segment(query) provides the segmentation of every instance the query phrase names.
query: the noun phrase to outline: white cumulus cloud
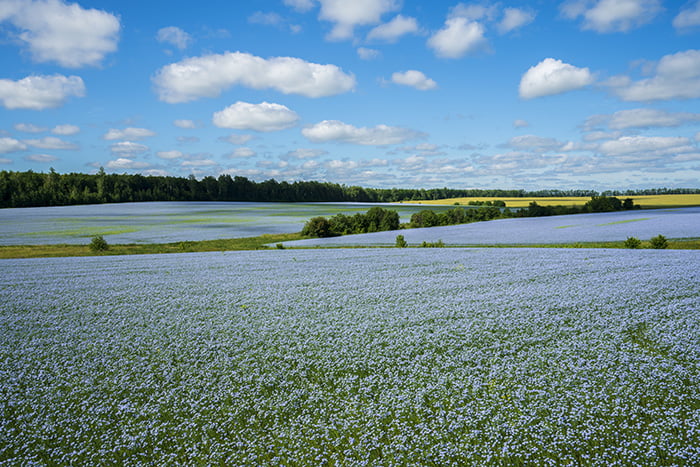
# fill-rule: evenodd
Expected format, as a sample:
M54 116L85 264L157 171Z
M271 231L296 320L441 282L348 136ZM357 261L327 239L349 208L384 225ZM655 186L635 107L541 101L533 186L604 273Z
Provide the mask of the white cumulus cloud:
M369 40L378 40L390 42L395 42L402 36L408 34L414 34L419 32L419 27L416 19L411 17L406 17L402 15L398 15L387 23L385 23L376 27L369 32L367 38Z
M178 119L173 122L174 125L180 128L187 129L192 129L197 128L197 124L193 120L183 119Z
M391 80L393 83L413 87L419 90L429 90L437 88L437 83L423 74L422 72L415 70L409 70L404 72L396 72L392 74Z
M47 128L38 126L33 124L23 123L19 123L14 125L15 130L27 133L39 133L47 131Z
M107 162L106 167L110 169L142 169L152 167L149 163L141 161L135 161L130 159L124 158L117 158L116 160L112 160Z
M217 97L225 90L235 85L240 85L256 89L274 89L285 94L296 94L316 98L343 93L353 90L356 84L354 75L344 73L338 66L316 64L292 57L277 57L266 59L245 53L238 52L221 54L214 54L191 58L165 66L158 71L153 79L160 100L170 103L186 102L205 97Z
M672 127L677 127L687 123L697 122L700 121L700 113L676 112L668 112L663 110L639 108L641 109L634 109L618 111L607 117L609 128L619 130L633 128Z
M110 148L113 154L118 154L125 155L125 157L132 157L133 155L145 152L149 150L149 147L142 144L129 141L124 141L110 145Z
M355 0L351 1L343 0L318 0L321 5L319 18L334 23L334 27L328 36L329 40L341 40L352 39L354 32L354 28L361 25L376 24L380 22L383 14L399 9L400 4L397 0Z
M122 129L111 129L103 135L103 139L110 141L111 140L140 140L149 137L155 136L156 133L150 130L143 128L139 128L129 127Z
M638 136L624 136L615 140L607 141L600 144L599 149L600 153L605 155L614 157L627 156L638 158L660 157L685 153L697 152L697 149L688 138L680 137Z
M58 125L50 131L54 134L67 136L76 134L80 132L80 127L70 124L64 124L62 125Z
M374 127L357 127L340 121L332 120L325 120L302 130L302 134L308 139L313 142L324 142L335 141L363 145L375 145L380 146L385 145L400 144L410 140L424 137L424 134L416 131L400 127L395 127L384 125L378 125Z
M184 157L186 155L181 152L182 151L175 150L172 150L168 151L160 151L156 153L157 157L168 160L179 159Z
M700 97L700 50L689 50L663 56L655 67L655 74L651 77L634 82L629 77L617 77L609 82L609 84L617 96L626 101L643 101L681 99L692 99Z
M179 28L174 26L170 26L159 29L156 37L159 42L164 43L168 43L182 50L186 49L192 41L191 35Z
M30 146L43 149L73 150L79 149L79 146L77 144L64 141L59 138L50 136L38 139L25 140L25 143Z
M381 55L379 51L375 49L373 49L362 47L357 48L357 53L360 58L364 60L372 60L377 58Z
M28 147L23 143L13 138L4 137L0 137L0 154L4 154L12 152L24 151Z
M519 88L520 98L529 99L550 95L558 94L586 87L594 82L594 77L588 68L579 68L556 59L551 58L547 58L531 68L522 76Z
M248 158L253 157L257 154L253 149L245 147L240 147L242 148L236 148L233 152L228 155L228 158L232 159L239 158Z
M31 76L15 81L0 78L0 102L8 109L19 109L42 110L61 106L70 97L83 97L85 93L85 87L82 79L77 76L67 77L59 74L50 76Z
M24 157L24 159L31 162L46 163L54 162L60 159L56 156L44 154L32 154L34 155L29 155Z
M243 130L250 130L264 132L277 131L292 127L297 124L299 117L296 113L285 106L280 104L264 102L257 104L248 103L240 101L218 112L214 113L212 121L215 126L222 128L227 128Z
M563 15L570 19L576 19L582 17L583 21L582 28L602 33L617 32L625 32L650 22L662 9L661 2L657 0L570 0L563 3L560 8Z
M696 1L695 3L683 9L673 20L673 26L679 30L684 30L700 26L700 1Z
M504 34L520 28L534 21L536 15L532 12L527 10L515 8L504 8L503 17L497 26L499 33Z
M430 37L428 41L428 46L432 48L439 57L448 58L459 58L469 53L475 52L483 48L487 42L485 38L485 28L482 24L460 16L447 19L443 28Z
M116 51L119 37L120 22L117 16L97 9L85 9L76 3L67 3L61 0L27 0L25 1L5 1L0 12L0 22L8 22L20 31L17 37L28 49L33 59L38 62L55 62L64 67L77 68L85 66L98 66L106 54Z

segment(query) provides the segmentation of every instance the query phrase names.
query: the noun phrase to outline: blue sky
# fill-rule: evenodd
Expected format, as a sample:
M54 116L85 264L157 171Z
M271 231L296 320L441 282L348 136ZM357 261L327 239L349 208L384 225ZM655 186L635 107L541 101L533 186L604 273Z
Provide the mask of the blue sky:
M109 172L202 177L227 173L257 180L318 180L371 187L544 188L622 189L660 187L700 187L700 1L622 0L514 1L479 2L387 0L128 1L0 0L0 170L95 172L102 166Z

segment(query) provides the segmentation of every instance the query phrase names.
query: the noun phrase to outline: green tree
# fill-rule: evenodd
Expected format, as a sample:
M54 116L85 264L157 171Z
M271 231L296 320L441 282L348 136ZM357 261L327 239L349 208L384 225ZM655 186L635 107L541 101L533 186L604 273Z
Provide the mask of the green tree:
M107 242L101 235L98 235L93 237L89 245L89 249L94 252L101 252L106 251L110 248Z
M408 244L405 239L404 236L399 234L399 235L396 236L396 239L395 246L400 248L404 248L408 246Z
M641 248L641 241L638 239L634 237L628 237L624 243L625 248L636 249Z
M668 248L668 242L665 236L661 235L651 238L650 243L651 248L656 249L664 249Z
M335 236L331 229L331 225L328 219L324 217L314 217L308 221L304 226L301 232L303 236L323 238L328 237Z

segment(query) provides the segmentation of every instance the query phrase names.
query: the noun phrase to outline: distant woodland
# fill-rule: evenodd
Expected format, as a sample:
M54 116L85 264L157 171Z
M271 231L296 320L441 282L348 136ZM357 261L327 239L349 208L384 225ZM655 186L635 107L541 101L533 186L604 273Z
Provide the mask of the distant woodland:
M71 173L62 175L51 169L48 173L0 171L0 207L23 207L154 201L240 201L273 202L391 202L415 200L431 200L458 197L489 197L580 196L589 197L601 195L610 196L700 193L700 189L658 189L619 192L611 191L600 193L590 190L548 190L534 191L514 190L452 189L448 188L420 189L393 188L389 189L367 188L315 181L279 182L273 179L261 182L255 182L240 176L221 175L217 178L208 176L198 180L194 177L148 176L137 174L108 174L102 169L96 174Z

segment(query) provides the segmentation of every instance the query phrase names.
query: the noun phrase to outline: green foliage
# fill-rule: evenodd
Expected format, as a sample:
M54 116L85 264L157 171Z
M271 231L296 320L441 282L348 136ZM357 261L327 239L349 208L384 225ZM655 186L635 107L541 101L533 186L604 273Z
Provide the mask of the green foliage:
M658 236L651 238L650 243L650 247L654 249L664 249L668 248L668 242L666 238L666 237L660 234Z
M285 248L284 244L280 243L277 243L276 246L277 249L283 249L281 250L285 249Z
M641 248L641 241L635 237L629 237L625 240L624 244L625 248L636 249Z
M511 217L510 211L502 212L499 208L491 206L481 206L483 207L469 209L459 208L455 208L439 213L429 210L423 210L413 214L410 221L409 227L415 228L454 225L495 219L503 217Z
M372 207L365 214L359 213L352 216L348 216L341 213L334 216L329 219L322 217L316 217L309 220L305 225L301 233L305 236L321 238L352 234L367 233L394 230L400 229L399 216L397 212L379 207Z
M429 242L423 241L420 246L420 247L425 248L441 248L445 246L444 242L441 240L436 241L438 242Z
M404 236L399 234L399 235L396 236L395 246L401 248L405 248L409 245L408 244L405 239Z
M101 235L98 235L93 237L89 245L89 249L94 252L101 252L106 251L110 248L107 242Z
M327 218L318 216L311 219L305 224L301 232L303 236L322 238L330 237L337 235L332 232L331 228L331 224Z

